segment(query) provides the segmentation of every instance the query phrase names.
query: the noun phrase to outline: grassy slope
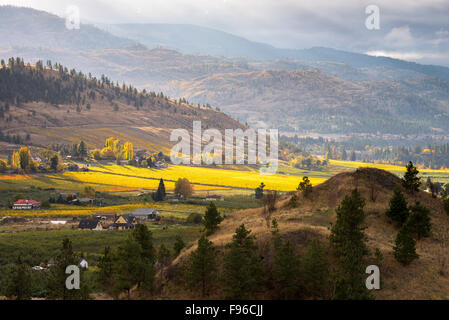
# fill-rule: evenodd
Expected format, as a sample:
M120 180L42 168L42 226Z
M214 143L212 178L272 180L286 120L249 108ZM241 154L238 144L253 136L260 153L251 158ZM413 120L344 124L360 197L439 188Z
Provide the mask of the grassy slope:
M392 254L392 249L398 229L389 222L385 215L385 211L392 193L393 186L400 180L395 176L384 171L376 174L376 183L377 197L375 202L370 200L370 185L366 175L347 172L339 174L326 182L314 188L313 197L308 200L299 195L299 207L295 209L283 209L287 199L278 204L278 209L273 216L277 219L282 234L294 242L298 251L302 252L314 238L320 239L324 243L328 243L329 228L336 218L335 209L341 201L356 186L366 200L365 212L367 216L366 221L367 228L366 233L369 240L368 245L372 252L378 247L383 254L384 260L381 266L382 289L374 293L377 299L448 299L449 281L447 266L449 255L449 216L444 213L440 200L432 198L429 194L422 192L414 196L408 196L408 202L412 205L416 199L431 209L432 229L432 234L430 238L418 240L417 251L421 258L405 268L395 260ZM256 235L258 242L262 243L271 237L270 231L267 227L261 209L249 209L235 213L224 220L220 226L219 231L210 237L215 244L222 247L231 240L236 228L243 223ZM186 256L194 247L191 247L180 259ZM373 264L374 260L370 258L368 263Z

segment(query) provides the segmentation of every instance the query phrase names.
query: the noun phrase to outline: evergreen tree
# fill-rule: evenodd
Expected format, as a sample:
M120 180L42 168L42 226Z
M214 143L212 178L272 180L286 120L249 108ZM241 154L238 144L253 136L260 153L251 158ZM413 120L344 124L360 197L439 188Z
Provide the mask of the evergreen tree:
M313 188L309 178L307 176L303 177L302 183L301 181L297 189L299 191L303 193L306 198L309 197L312 192Z
M405 265L409 264L414 260L419 258L419 256L416 252L416 242L413 238L407 226L403 226L399 231L397 236L395 240L395 246L393 247L394 255L395 259L399 262Z
M65 272L67 267L71 265L78 266L79 257L73 251L71 242L67 237L63 241L62 247L60 252L55 259L55 264L50 269L47 292L50 299L74 300L85 299L89 299L89 289L83 277L84 272L80 271L80 290L75 289L71 290L67 289L66 284L66 280L68 276Z
M157 256L157 260L159 265L160 285L161 287L163 283L163 274L165 267L166 267L170 264L170 260L171 256L169 251L164 244L161 244L158 251Z
M203 235L198 241L198 246L196 250L192 252L189 258L188 265L186 272L186 278L189 288L193 289L197 288L201 288L202 296L206 296L211 285L217 277L217 268L215 256L215 249L212 242L210 241Z
M413 193L418 191L421 184L421 180L418 176L419 172L412 162L410 161L408 165L406 166L406 170L407 170L402 180L402 183L404 187L408 192Z
M224 256L222 281L225 294L227 299L250 299L254 297L254 293L260 288L264 281L263 274L263 266L259 258L256 245L254 241L255 237L250 235L251 231L246 229L243 224L237 228L231 243L226 246L228 250Z
M158 188L156 192L153 197L155 201L162 201L164 200L166 196L166 192L164 182L162 178L161 177L160 182Z
M176 256L178 256L182 250L186 245L181 236L179 235L177 235L175 239L175 242L173 247L175 255Z
M307 294L312 297L322 297L326 298L326 294L330 286L330 263L322 245L317 240L313 240L311 245L302 258L301 269L300 273L304 288Z
M407 222L407 227L412 234L416 234L418 238L424 237L428 237L430 235L431 225L429 214L429 209L423 206L418 202L416 202L415 205L410 208L411 213L409 218Z
M85 141L81 141L78 147L78 153L79 157L83 158L87 157L87 148L84 142Z
M340 274L335 286L334 299L341 300L353 300L366 299L370 298L369 292L367 291L364 280L365 270L366 265L365 258L368 253L366 245L367 238L364 232L363 222L365 218L365 214L363 210L365 202L361 197L359 192L356 189L352 191L351 196L346 196L336 211L337 215L337 220L331 231L330 241L335 253L340 259Z
M406 200L403 193L399 187L394 189L394 193L390 201L389 207L386 212L386 216L392 220L396 222L401 226L405 223L409 215L409 211Z
M50 162L50 168L54 171L56 172L58 169L59 161L59 157L56 155L55 155L51 157Z
M107 293L113 295L115 294L114 288L114 275L113 271L114 263L113 265L114 259L113 254L110 248L106 247L104 250L103 255L100 259L98 265L97 281L100 287Z
M142 278L142 268L143 266L141 256L141 250L138 243L130 237L121 245L117 249L114 261L114 279L115 289L117 292L121 292L125 291L129 300L131 296L131 289L138 284L138 283Z
M29 266L22 262L21 256L19 256L14 266L13 272L10 276L8 284L6 290L6 297L13 298L19 300L30 300L32 292L31 287L31 274Z
M138 289L145 291L152 290L154 285L155 273L154 265L155 261L155 250L153 244L153 240L151 232L146 225L141 224L137 224L131 235L131 239L135 241L139 247L140 260L139 258L136 271L136 278Z
M299 284L298 280L299 270L299 258L295 252L293 247L289 240L275 245L274 267L273 271L273 275L278 288L281 299L293 299L297 298L298 294L298 290Z
M207 209L202 221L203 224L207 235L211 234L217 229L219 224L221 223L223 219L217 209L215 204L211 201L210 204L208 208Z

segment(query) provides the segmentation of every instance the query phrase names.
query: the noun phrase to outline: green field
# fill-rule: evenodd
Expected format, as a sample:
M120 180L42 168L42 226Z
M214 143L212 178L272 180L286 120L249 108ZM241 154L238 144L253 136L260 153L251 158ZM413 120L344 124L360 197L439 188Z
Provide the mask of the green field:
M65 228L57 230L27 231L12 233L0 233L0 266L12 262L20 255L28 265L37 265L50 259L55 257L62 244L62 240L67 236L72 242L74 251L85 254L86 258L92 262L97 260L105 246L116 247L124 241L129 235L131 231L107 231L73 230ZM200 226L178 225L174 224L170 225L167 230L163 230L162 226L149 224L148 227L152 231L155 245L158 246L163 243L171 249L175 239L176 235L180 235L186 243L193 241L200 236Z

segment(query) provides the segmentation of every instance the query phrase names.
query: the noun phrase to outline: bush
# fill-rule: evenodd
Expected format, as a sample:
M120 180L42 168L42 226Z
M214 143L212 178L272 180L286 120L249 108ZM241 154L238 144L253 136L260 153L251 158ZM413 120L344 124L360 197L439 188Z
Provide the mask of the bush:
M200 224L202 221L203 217L204 216L198 213L191 213L188 217L186 221L187 223L196 224Z

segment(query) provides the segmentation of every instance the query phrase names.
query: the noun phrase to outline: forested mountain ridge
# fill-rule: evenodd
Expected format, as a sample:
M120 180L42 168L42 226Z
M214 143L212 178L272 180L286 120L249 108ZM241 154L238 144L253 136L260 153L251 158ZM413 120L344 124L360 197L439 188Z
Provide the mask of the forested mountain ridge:
M99 146L108 135L122 136L143 148L157 149L157 145L166 148L173 143L168 140L171 129L183 128L191 130L193 121L198 120L203 121L203 128L245 128L242 124L222 113L207 107L190 105L184 100L176 101L167 97L162 93L139 91L133 86L125 84L119 85L105 76L98 79L73 69L69 71L66 67L48 61L45 67L41 61L34 66L26 65L21 58L11 58L8 62L2 61L0 72L0 122L4 139L16 135L29 139L28 143L39 145L56 142L60 143L78 140L84 135L86 142L92 146Z
M285 131L306 131L326 133L376 133L405 134L443 132L449 125L449 82L435 77L423 76L407 79L364 82L353 82L330 76L316 70L276 71L264 71L242 73L219 74L198 78L192 81L173 82L164 90L175 96L183 96L194 102L207 101L238 117L242 121L247 121L251 124L262 120Z

